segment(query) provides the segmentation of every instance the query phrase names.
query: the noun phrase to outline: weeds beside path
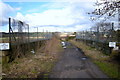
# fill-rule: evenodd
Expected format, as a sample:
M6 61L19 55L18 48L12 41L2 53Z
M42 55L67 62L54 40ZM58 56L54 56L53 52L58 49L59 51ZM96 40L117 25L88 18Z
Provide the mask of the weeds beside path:
M38 49L36 53L34 54L31 53L25 57L19 58L14 60L13 62L5 64L4 66L3 64L3 71L2 71L5 75L2 77L7 78L37 78L38 76L39 74L39 76L43 75L47 75L51 70L53 68L54 64L58 59L58 56L61 54L59 54L62 50L62 48L60 44L60 40L58 40L58 39L54 37L54 38L46 42L44 46L44 49L40 50L42 49Z
M99 68L111 78L119 78L120 80L119 71L119 65L115 63L110 60L110 56L106 55L99 51L94 48L92 48L89 46L88 46L84 43L80 41L71 40L70 42L75 45L79 48L82 49L85 55L91 58L94 63L99 66Z

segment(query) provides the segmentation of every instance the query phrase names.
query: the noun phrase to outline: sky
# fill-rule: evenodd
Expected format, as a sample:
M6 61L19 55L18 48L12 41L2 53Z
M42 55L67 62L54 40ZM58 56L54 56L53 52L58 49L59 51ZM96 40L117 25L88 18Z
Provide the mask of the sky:
M29 24L30 30L31 32L35 32L37 30L36 27L38 27L38 31L40 32L45 31L56 32L54 31L65 32L73 32L85 30L90 28L93 24L94 23L89 20L90 16L86 13L93 11L95 7L94 4L96 0L60 0L62 1L58 0L37 0L31 1L33 0L19 0L21 1L13 0L3 0L1 1L0 2L0 18L1 16L0 23L0 32L8 32L8 19L9 17L13 18L17 20L20 20L28 24Z

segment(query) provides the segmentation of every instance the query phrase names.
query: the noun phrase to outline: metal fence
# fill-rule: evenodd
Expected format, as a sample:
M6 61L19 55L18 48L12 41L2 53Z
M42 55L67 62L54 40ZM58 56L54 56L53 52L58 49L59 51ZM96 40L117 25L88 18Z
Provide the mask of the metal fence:
M9 32L7 33L4 32L0 33L1 35L2 33L1 40L2 38L2 43L9 43L10 46L9 46L11 50L12 46L12 45L16 45L19 46L23 44L27 44L35 42L43 41L44 40L48 40L52 38L52 33L50 32L39 32L37 28L37 32L30 32L31 28L33 29L34 27L33 28L31 27L30 29L29 25L22 21L11 18L9 18L9 27L8 25L9 29ZM2 49L0 49L0 50L4 50Z
M86 42L87 44L100 50L107 54L111 53L112 48L109 47L109 42L116 42L119 47L120 37L120 30L116 30L116 28L115 28L113 23L97 23L95 27L90 28L89 30L78 32L76 34L76 40L80 40Z
M102 23L100 24L99 24L95 27L90 28L90 29L85 31L77 32L76 37L76 39L81 39L94 41L99 42L104 42L102 43L106 42L104 43L108 42L106 43L111 42L118 42L117 29L116 31L113 23Z
M30 32L30 28L29 25L22 21L11 18L9 18L9 33L2 32L2 37L3 41L1 42L5 43L9 43L9 47L11 48L6 50L7 54L5 54L6 58L7 56L9 57L9 61L7 62L10 62L14 60L15 58L23 56L29 53L31 53L31 49L32 50L36 51L38 49L43 45L45 44L46 40L48 40L52 38L52 33L50 32L38 32L38 29L37 32Z
M33 42L43 40L51 39L52 37L52 33L48 32L37 32L39 31L35 32L30 32L30 30L29 25L24 22L20 21L21 20L17 20L10 18L9 19L9 34L5 37L9 37L9 42L11 45L15 45L18 44L16 45L20 44Z
M29 42L29 25L24 22L10 18L9 19L9 36L8 34L9 39L9 43L14 44L18 44L25 43Z
M32 42L43 40L47 40L52 38L52 33L50 32L29 32L29 41Z

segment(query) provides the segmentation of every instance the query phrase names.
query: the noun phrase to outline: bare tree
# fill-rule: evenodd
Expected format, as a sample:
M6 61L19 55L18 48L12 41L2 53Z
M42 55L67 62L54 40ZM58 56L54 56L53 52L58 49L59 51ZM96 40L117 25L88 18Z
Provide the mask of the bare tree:
M91 18L92 20L96 20L104 16L103 20L109 19L110 17L114 17L115 15L119 13L120 9L119 11L120 7L120 0L98 0L100 1L97 0L96 4L95 2L96 9L92 12L91 12L87 14L92 14L93 16L92 17L94 16L95 18Z

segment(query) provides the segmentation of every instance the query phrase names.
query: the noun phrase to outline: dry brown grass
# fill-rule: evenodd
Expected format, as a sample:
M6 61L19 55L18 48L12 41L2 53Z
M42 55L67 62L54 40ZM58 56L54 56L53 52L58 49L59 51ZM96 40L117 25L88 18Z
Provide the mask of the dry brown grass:
M85 54L85 55L90 57L95 60L108 60L109 58L109 56L105 55L101 52L97 50L94 48L92 48L88 46L84 43L79 41L80 42L74 41L76 40L71 40L70 42L75 45L79 48L81 48Z
M32 54L32 53L26 57L18 58L11 63L7 64L5 64L3 69L3 73L7 74L6 75L2 77L13 78L36 78L39 74L43 72L45 73L49 73L53 67L55 62L58 60L58 57L56 57L60 55L59 52L62 51L62 46L61 48L60 41L56 38L54 37L53 39L46 42L44 46L43 48L43 46L37 50L36 54Z
M49 41L46 42L47 47L46 45L45 47L45 51L44 52L49 54L54 55L58 53L60 51L62 51L62 46L61 48L60 40L56 40L58 39L55 37L53 37L53 39Z

